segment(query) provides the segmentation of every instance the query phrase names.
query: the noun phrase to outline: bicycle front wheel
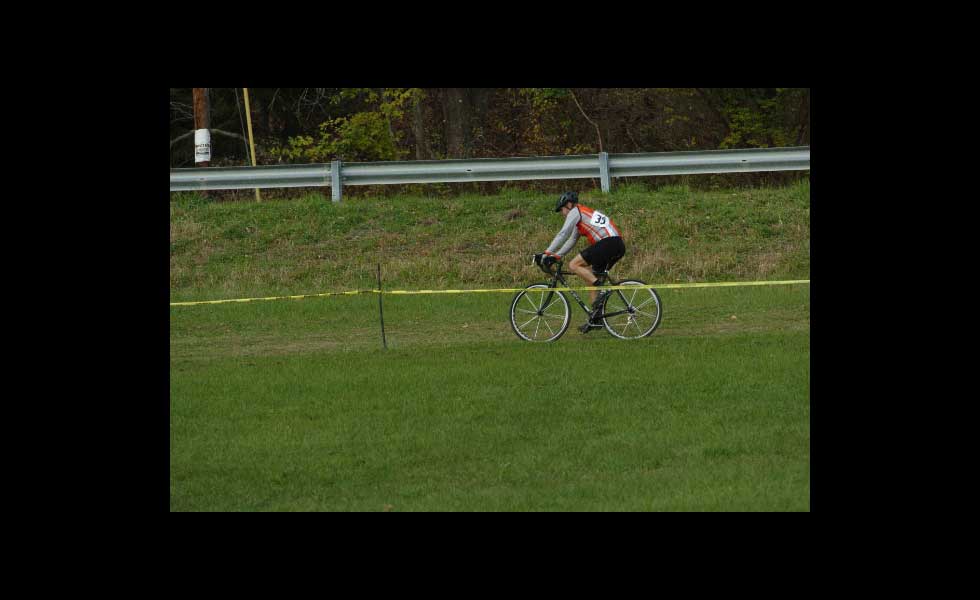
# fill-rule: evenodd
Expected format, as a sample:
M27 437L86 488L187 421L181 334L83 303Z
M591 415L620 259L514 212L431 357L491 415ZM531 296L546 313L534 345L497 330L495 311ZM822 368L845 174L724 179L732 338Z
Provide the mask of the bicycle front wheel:
M610 334L621 339L638 339L651 335L661 322L663 312L660 297L654 289L638 287L634 289L613 290L605 299L603 309L603 324ZM623 286L645 286L646 284L638 280L625 280L616 284Z
M565 295L546 284L532 284L514 296L510 310L510 319L513 330L523 340L535 342L550 342L558 339L569 327L571 313L569 303Z

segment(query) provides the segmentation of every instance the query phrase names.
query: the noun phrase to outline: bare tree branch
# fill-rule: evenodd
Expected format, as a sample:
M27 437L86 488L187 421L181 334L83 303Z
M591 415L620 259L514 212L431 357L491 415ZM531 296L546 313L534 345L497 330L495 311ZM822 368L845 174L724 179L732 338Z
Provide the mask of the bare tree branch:
M212 128L211 131L225 136L235 138L240 140L247 141L245 137L239 134L218 129Z
M603 148L601 134L599 126L595 122L590 119L583 109L576 96L571 88L569 88L572 97L576 105L587 121L593 125L596 129L599 147L599 153L603 152Z
M641 152L641 146L637 143L630 130L628 125L626 125L625 129L628 136L633 143L634 147L634 148L637 152Z
M235 133L229 132L219 129L212 128L210 131L218 134L242 140L247 141L245 137L241 135ZM188 137L194 134L194 129L188 132L177 137L170 141L170 147L174 147L172 146L179 141Z
M186 138L194 134L194 130L190 131L177 137L170 141L170 147L172 148L174 144L181 140Z
M188 104L182 102L171 100L170 103L170 110L178 114L183 117L193 118L192 106Z

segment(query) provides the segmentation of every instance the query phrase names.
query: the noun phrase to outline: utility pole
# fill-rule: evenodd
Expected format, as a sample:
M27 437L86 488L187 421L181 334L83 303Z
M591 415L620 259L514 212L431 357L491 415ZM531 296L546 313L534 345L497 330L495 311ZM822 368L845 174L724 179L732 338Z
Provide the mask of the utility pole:
M195 166L208 167L211 159L210 118L209 88L193 88L193 98L195 154Z

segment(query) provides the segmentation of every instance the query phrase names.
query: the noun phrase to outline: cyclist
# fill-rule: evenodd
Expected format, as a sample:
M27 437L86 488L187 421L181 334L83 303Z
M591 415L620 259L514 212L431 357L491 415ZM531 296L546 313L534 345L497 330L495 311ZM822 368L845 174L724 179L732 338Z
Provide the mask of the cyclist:
M561 212L565 218L562 228L545 251L534 256L538 265L549 267L568 253L576 244L581 234L588 239L590 245L574 258L569 265L570 269L591 287L598 281L595 272L607 271L625 255L625 246L620 232L608 215L579 203L577 192L565 192L559 197L554 212ZM592 328L602 327L594 319L598 309L594 306L599 290L590 290L590 298L593 309L588 323L579 328L585 334Z

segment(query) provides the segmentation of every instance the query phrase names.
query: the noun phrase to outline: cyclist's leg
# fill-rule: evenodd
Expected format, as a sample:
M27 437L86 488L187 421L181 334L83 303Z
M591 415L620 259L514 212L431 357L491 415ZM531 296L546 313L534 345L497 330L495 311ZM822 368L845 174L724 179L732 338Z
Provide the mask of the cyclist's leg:
M590 265L592 269L582 268L588 273L588 277L582 277L588 281L593 286L597 278L596 273L608 272L617 261L622 258L625 252L625 247L620 236L601 240L595 244L584 249L581 255L586 265ZM590 294L592 303L595 304L598 294L598 290L592 290Z
M582 255L588 253L589 248L577 255L571 262L569 266L572 271L588 285L591 286L596 282L597 278L592 269L588 260ZM590 290L590 302L594 304L597 294L597 290Z

